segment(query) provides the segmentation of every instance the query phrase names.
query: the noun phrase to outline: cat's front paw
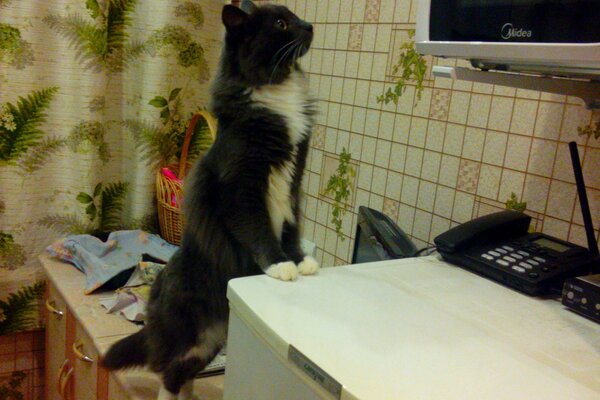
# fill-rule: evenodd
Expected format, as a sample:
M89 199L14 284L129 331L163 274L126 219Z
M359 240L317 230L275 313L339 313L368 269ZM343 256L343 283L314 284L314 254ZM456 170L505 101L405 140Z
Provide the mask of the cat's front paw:
M298 276L298 269L293 261L287 261L271 265L265 272L268 275L276 279L279 279L283 281L291 281L295 280Z
M315 274L318 270L319 269L319 265L318 261L313 258L312 256L305 256L302 262L299 263L298 268L298 272L303 275L311 275Z

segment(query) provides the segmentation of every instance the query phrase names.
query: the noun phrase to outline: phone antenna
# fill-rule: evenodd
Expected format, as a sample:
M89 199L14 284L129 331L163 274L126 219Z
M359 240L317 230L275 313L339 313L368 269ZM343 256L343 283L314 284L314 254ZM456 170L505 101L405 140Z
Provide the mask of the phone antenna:
M571 141L569 146L578 195L586 233L588 246L588 249L592 256L598 256L599 254L598 245L595 237L591 215L582 171L577 145L575 141Z

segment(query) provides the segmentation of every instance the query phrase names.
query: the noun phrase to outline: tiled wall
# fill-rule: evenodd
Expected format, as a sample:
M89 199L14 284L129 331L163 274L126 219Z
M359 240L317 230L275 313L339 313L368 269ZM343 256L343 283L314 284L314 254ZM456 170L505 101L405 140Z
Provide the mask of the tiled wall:
M582 158L589 199L596 229L600 226L600 140L578 136L577 127L597 121L600 114L585 109L579 99L505 87L434 78L428 73L421 100L416 100L414 86L409 87L397 106L377 104L376 97L392 84L391 67L397 60L401 43L408 40L408 31L414 28L417 0L279 0L302 18L314 23L316 36L311 50L302 63L309 75L312 92L320 99L318 124L315 129L304 183L306 194L304 236L317 244L319 257L325 266L343 264L350 261L358 206L365 205L386 213L421 246L431 242L436 235L459 223L502 208L512 192L527 202L528 211L534 218L535 229L577 243L586 244L568 152L567 141L577 140ZM346 240L339 240L330 221L331 200L321 193L336 164L337 156L344 147L350 150L358 172L352 202L353 211L344 219L343 230ZM428 65L457 65L456 61L427 58Z
M32 331L0 336L0 397L3 398L2 394L6 395L8 399L19 398L11 396L11 389L16 391L22 394L24 400L44 400L44 349L45 347L44 330ZM11 388L11 380L19 383L18 386Z

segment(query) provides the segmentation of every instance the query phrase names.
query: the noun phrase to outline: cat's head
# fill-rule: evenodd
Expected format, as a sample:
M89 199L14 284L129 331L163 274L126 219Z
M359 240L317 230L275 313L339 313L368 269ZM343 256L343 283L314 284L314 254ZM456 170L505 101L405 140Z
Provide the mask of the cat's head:
M295 67L296 60L307 53L313 38L313 29L312 25L300 19L285 6L275 5L268 5L257 7L249 0L244 0L241 8L230 5L225 5L222 13L222 20L226 28L226 51L228 55L229 70L245 83L251 86L261 86L267 84L275 84L283 82Z

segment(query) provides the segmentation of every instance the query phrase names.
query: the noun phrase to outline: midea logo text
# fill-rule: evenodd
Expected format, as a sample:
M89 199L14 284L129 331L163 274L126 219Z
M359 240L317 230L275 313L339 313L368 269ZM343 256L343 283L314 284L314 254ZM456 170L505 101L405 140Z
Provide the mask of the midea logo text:
M529 38L533 35L531 30L525 30L521 28L518 29L513 27L512 23L507 23L503 25L501 31L501 35L503 39L519 38Z

